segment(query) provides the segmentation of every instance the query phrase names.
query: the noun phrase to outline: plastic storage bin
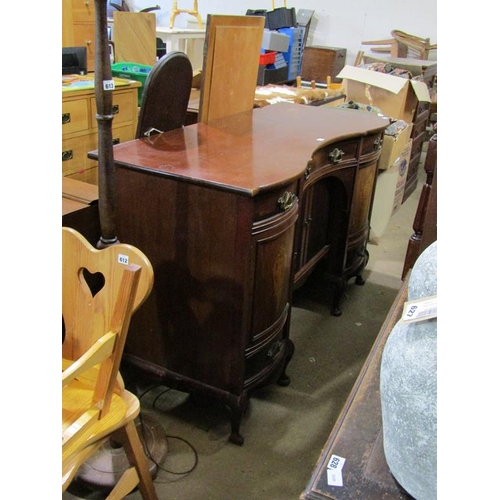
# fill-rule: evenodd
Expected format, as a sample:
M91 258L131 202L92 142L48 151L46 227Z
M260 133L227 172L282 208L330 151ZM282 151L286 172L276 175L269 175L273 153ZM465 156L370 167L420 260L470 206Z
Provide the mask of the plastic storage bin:
M305 28L301 27L291 27L287 28L280 28L278 32L290 36L290 41L288 51L282 53L288 65L289 72L288 73L288 80L292 80L300 75L302 61L303 47Z
M259 63L259 65L264 65L264 66L275 63L276 56L276 52L264 52L266 53L261 53Z
M130 62L119 62L121 63L116 63L111 66L112 76L119 78L121 78L138 81L141 83L141 87L138 90L138 104L140 107L142 100L142 95L145 83L148 75L152 68L152 66L143 65L138 63Z

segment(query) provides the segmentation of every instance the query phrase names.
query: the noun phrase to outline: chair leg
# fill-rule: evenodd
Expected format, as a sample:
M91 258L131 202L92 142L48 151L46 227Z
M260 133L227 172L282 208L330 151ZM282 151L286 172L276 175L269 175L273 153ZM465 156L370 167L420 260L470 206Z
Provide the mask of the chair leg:
M138 487L144 500L158 500L158 498L149 469L146 456L139 437L136 426L133 419L123 428L116 432L117 440L121 443L125 450L128 459L131 465L135 467L139 480Z
M120 500L124 498L127 494L131 493L134 489L139 483L139 479L136 467L131 467L124 472L115 486L108 496L107 495L106 500Z

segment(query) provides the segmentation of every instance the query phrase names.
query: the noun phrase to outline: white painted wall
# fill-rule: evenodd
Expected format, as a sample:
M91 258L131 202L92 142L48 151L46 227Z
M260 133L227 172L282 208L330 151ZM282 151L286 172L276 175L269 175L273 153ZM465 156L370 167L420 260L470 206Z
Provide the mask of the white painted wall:
M391 38L391 30L398 29L417 36L431 39L431 43L437 43L437 0L290 0L286 3L288 8L315 10L306 45L315 45L347 48L346 62L351 65L360 49L370 54L370 47L361 45L362 40L374 40ZM272 9L272 0L242 0L238 1L222 0L198 0L199 12L204 20L207 14L221 14L244 15L248 9ZM155 11L158 26L168 26L173 3L169 0L126 0L132 11L136 11L159 4L162 10ZM176 17L175 27L186 27L188 20L195 20L192 16L182 14ZM178 9L191 9L193 5L192 0L178 0ZM275 8L283 7L284 1L274 0ZM437 55L435 50L430 57L436 59Z

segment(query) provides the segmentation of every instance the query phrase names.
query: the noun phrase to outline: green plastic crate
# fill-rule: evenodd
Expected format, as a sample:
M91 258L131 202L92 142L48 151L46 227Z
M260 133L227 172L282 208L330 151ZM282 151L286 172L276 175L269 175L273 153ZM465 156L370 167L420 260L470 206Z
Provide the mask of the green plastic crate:
M141 87L138 90L138 105L141 106L143 90L148 75L152 68L152 66L143 65L138 63L130 62L121 62L119 63L115 63L111 65L112 76L119 78L121 78L138 81L141 83Z

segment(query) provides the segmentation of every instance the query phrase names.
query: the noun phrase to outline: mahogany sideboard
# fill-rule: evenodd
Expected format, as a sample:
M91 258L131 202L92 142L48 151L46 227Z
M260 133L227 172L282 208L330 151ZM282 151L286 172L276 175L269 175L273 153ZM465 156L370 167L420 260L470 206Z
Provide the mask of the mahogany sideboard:
M293 355L294 346L289 336L293 282L305 277L320 259L330 255L330 268L342 278L361 271L364 262L370 211L380 152L380 143L387 121L371 113L280 103L212 121L208 124L198 123L164 133L119 144L113 147L116 175L116 223L118 239L141 248L151 261L155 272L155 283L151 295L132 318L122 366L124 377L160 382L182 391L214 398L231 409L231 443L243 444L240 426L252 389L271 383L287 384L286 367ZM97 158L95 150L88 155Z

